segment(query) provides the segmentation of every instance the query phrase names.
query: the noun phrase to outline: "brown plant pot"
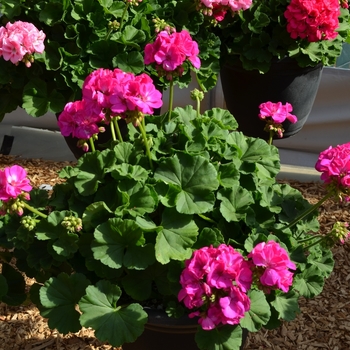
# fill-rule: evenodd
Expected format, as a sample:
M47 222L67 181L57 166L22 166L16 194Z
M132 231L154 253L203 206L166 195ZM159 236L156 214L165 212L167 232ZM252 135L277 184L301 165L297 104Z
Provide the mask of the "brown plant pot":
M199 349L195 341L195 336L198 326L198 319L191 319L186 316L177 319L173 318L169 318L163 310L145 309L148 314L148 322L145 326L144 332L141 335L134 343L127 343L122 346L122 350L194 350ZM246 339L248 335L248 331L243 328L242 345L239 350L243 350Z

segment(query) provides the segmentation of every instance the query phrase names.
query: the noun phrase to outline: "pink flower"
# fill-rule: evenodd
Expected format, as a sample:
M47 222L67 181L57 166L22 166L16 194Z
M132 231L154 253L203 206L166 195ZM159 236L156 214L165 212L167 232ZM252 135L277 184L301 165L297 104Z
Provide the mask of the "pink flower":
M10 166L12 167L7 167L3 170L0 170L0 200L7 202L8 200L17 198L22 192L22 191L26 192L31 191L32 187L28 178L27 177L27 173L24 168L17 165ZM26 194L25 198L29 200L29 194Z
M114 73L112 70L100 68L92 72L84 81L82 89L82 93L83 99L88 100L94 103L97 114L99 114L102 109L111 107L109 99L117 82L114 78Z
M245 10L249 8L252 4L252 0L200 0L199 4L199 8L203 13L205 15L209 16L213 16L218 22L223 20L228 10L230 10L232 14L241 10Z
M241 254L228 245L222 244L218 248L208 247L204 247L194 252L192 258L185 262L185 268L182 272L180 278L180 283L182 287L178 295L178 300L183 301L186 307L190 309L195 309L201 307L201 312L195 311L191 313L191 317L200 316L199 323L203 329L208 330L215 328L218 324L238 324L243 316L250 308L250 301L246 293L250 289L252 282L252 272L250 268L250 263L245 260Z
M122 114L128 111L133 111L140 112L144 114L154 114L154 108L160 108L162 105L162 95L155 87L151 78L147 74L143 74L136 76L130 73L125 73L121 71L115 72L116 78L119 83L115 84L112 94L110 97L111 111L116 114Z
M185 29L180 32L176 32L170 33L166 31L161 31L157 36L156 40L151 44L147 44L145 48L145 55L144 60L145 64L149 64L156 63L160 75L165 76L169 79L171 79L173 74L181 75L183 71L182 65L188 59L195 68L199 69L201 64L200 60L198 56L199 52L198 45L195 41L193 41L190 35Z
M339 0L291 0L284 14L284 15L287 20L287 31L289 32L292 39L298 39L296 38L306 39L310 42L314 42L322 40L332 40L338 35L337 30L339 26L340 7Z
M63 111L60 115L58 119L58 124L60 128L61 132L63 136L67 136L71 135L76 138L81 139L87 140L95 134L99 133L99 128L97 124L101 121L101 116L94 114L94 111L91 105L84 100L67 103Z
M8 22L5 27L0 28L0 54L6 61L10 61L15 64L23 60L29 68L31 64L31 59L25 57L25 56L43 52L45 47L44 44L45 34L37 29L33 24L26 22L18 21L14 23Z
M269 118L271 118L275 124L276 123L280 124L282 123L286 120L288 120L292 123L296 123L297 119L298 118L290 113L293 109L291 104L287 102L284 106L281 102L274 103L269 101L268 102L260 104L259 108L260 110L259 118L263 120Z
M335 147L330 146L329 148L321 152L317 161L315 165L315 169L321 173L322 171L321 178L325 183L330 185L330 190L337 190L341 194L345 194L348 198L350 187L350 143L346 143Z
M263 267L262 274L260 269L256 270L259 275L260 281L263 286L267 287L267 293L272 289L278 288L287 293L293 281L293 274L288 269L296 270L296 266L290 259L286 250L280 246L276 241L270 241L266 243L264 242L258 243L247 257L252 258L254 266Z

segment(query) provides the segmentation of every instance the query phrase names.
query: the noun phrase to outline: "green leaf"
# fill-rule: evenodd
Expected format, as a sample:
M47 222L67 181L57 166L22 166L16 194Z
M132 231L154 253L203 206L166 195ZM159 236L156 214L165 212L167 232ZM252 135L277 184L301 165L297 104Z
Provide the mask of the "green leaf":
M75 183L75 187L77 188L78 192L84 196L90 195L96 192L99 184L103 181L105 174L108 170L108 168L112 166L115 160L115 154L111 151L107 150L103 152L98 151L91 153L86 153L83 157L79 159L78 166L80 171L78 172Z
M123 53L119 54L113 58L113 64L122 70L126 72L131 72L135 74L139 74L144 71L145 66L144 63L143 57L140 52L130 52L128 53Z
M107 341L113 346L120 346L128 342L134 342L138 336L140 336L144 329L144 325L147 321L147 314L139 304L130 304L125 307L116 306L121 295L121 291L119 287L111 284L109 281L100 281L94 286L89 286L86 290L86 295L79 301L79 307L82 312L80 319L82 326L87 327L92 327L95 331L95 336L101 341Z
M247 190L237 184L232 188L223 189L219 191L217 196L218 200L221 200L220 211L226 221L230 222L233 221L239 221L246 218L248 209L250 205L254 203L254 200L251 193Z
M99 260L104 264L112 268L117 269L123 266L132 269L144 269L154 262L154 249L152 244L145 244L143 233L139 226L132 220L124 220L117 218L113 218L98 226L94 232L94 236L95 238L92 243L92 250L95 259Z
M312 298L318 295L322 292L324 284L324 278L323 274L320 269L317 265L308 265L308 266L302 273L295 276L293 286L301 295L307 298Z
M294 320L296 316L300 311L298 304L298 295L294 292L283 293L281 292L276 292L276 296L275 300L271 302L271 305L275 308L279 315L278 319L279 318L281 318L286 321L290 321Z
M239 350L242 343L242 329L240 326L224 325L226 326L219 327L209 331L199 328L195 336L195 339L200 350Z
M262 291L250 290L248 293L251 303L250 310L246 313L244 318L240 321L240 325L245 328L252 332L258 331L264 325L269 321L271 314L270 307L263 292Z
M23 102L22 106L28 114L33 116L38 117L45 114L48 110L49 106L48 100L47 85L45 81L37 78L32 78L26 85L23 90Z
M163 181L167 184L177 185L180 191L176 198L176 208L179 213L186 214L205 213L213 208L215 201L215 197L213 191L217 189L219 185L217 177L217 172L214 166L206 158L199 156L194 156L178 153L174 157L164 159L156 171L154 177L157 180Z
M156 259L163 264L167 264L172 259L181 261L189 258L192 253L191 246L195 243L198 233L198 227L192 219L192 216L181 214L172 209L165 209L163 213L161 225L162 229L157 235L155 248L156 254Z
M334 263L333 255L331 250L325 251L324 249L320 248L320 249L322 253L320 257L316 256L311 252L307 259L308 264L315 266L317 266L320 271L321 271L323 276L326 278L328 278L332 272L333 271L335 262Z
M76 332L80 330L81 326L79 322L80 313L76 310L76 306L81 297L85 294L85 290L89 283L85 276L77 273L69 276L65 273L60 273L57 278L53 277L48 280L40 290L40 302L45 309L40 313L43 317L48 318L48 323L51 329L55 328L61 333L66 334L70 332Z

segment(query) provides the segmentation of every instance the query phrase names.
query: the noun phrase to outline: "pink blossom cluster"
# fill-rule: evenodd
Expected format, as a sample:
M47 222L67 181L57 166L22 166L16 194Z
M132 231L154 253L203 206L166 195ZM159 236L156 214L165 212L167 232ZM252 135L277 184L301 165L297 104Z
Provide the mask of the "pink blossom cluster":
M199 321L203 329L209 330L220 324L238 324L244 316L245 312L250 309L250 300L246 293L250 289L252 281L252 272L249 264L240 253L230 246L222 244L218 248L208 247L204 247L194 252L192 258L186 261L186 266L181 275L180 280L182 287L178 295L179 301L183 301L186 307L190 309L204 308L203 312L198 310L191 313L190 317L200 316Z
M287 20L287 31L289 32L292 39L300 38L302 39L306 39L310 42L314 42L322 40L332 40L338 35L337 30L339 26L340 6L339 0L291 0L290 4L288 5L284 15Z
M79 139L86 140L103 130L99 124L108 124L111 116L118 116L127 120L132 114L140 118L144 114L153 114L155 108L160 108L162 105L162 94L155 87L151 78L145 73L136 76L132 73L126 73L119 69L112 70L100 68L93 72L85 79L82 90L82 100L67 103L63 111L59 116L58 123L63 136L67 136L71 135Z
M291 104L287 102L286 104L282 104L282 102L272 103L274 102L269 101L268 102L262 103L259 107L260 111L259 118L263 120L270 118L274 122L279 124L285 122L283 121L288 120L292 123L294 123L297 121L297 117L294 115L290 113L293 109Z
M23 61L27 67L30 67L33 60L32 54L37 53L42 53L45 48L44 44L45 34L37 29L32 23L17 21L13 23L8 22L5 27L0 27L0 57L2 56L6 61L10 61L14 64L18 64L18 62Z
M193 317L199 317L199 323L204 330L210 330L221 324L238 324L250 307L250 300L247 293L250 289L254 278L259 281L258 287L268 293L277 288L287 293L293 281L293 273L289 269L295 270L296 266L290 259L286 250L274 241L258 243L248 256L249 261L231 246L222 244L216 248L212 247L204 247L193 252L193 257L185 262L185 267L180 276L180 283L182 287L177 297L189 309L196 309L188 316Z
M350 143L346 143L335 147L330 146L329 148L321 152L317 161L315 165L315 169L321 173L322 171L321 178L325 183L333 186L342 193L348 194L350 188ZM348 195L347 195L346 199L348 199Z
M0 200L3 202L0 208L0 215L5 215L7 211L15 212L19 215L23 215L23 209L21 203L21 199L29 200L30 196L28 192L31 191L32 187L28 178L25 169L17 165L13 165L2 170L0 170Z
M296 270L296 266L290 259L287 251L274 241L268 241L267 243L263 242L257 244L249 254L247 258L251 258L255 267L255 273L259 279L263 290L268 294L273 289L279 289L287 293L293 281L293 273L289 271L289 269Z
M164 30L157 34L155 42L146 45L145 52L144 61L146 65L156 62L156 67L160 76L165 76L168 80L172 80L174 76L181 76L184 70L183 65L187 58L196 69L200 69L201 63L198 56L199 52L198 45L195 41L193 41L188 31L184 30L180 32L168 32Z
M268 123L265 128L266 131L274 131L278 137L282 138L284 130L280 124L287 120L293 123L297 122L297 117L290 113L294 109L290 103L282 104L282 102L273 103L269 101L259 105L260 112L258 116L260 119L264 120Z
M252 4L252 0L200 0L197 6L200 11L205 15L213 17L218 22L222 21L225 17L228 11L234 13L239 11L249 9Z

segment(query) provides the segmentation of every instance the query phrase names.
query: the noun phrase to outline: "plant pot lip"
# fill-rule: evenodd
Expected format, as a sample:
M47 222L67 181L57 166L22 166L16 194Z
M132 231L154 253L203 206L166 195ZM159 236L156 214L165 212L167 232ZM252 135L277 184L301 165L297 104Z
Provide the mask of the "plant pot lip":
M144 311L147 312L148 316L148 324L160 325L183 326L188 326L197 327L198 325L198 317L191 318L186 314L178 318L170 317L168 315L165 311L164 309L160 309L149 307L144 307Z
M270 62L271 62L271 66L269 70L265 73L261 73L256 69L246 70L247 73L254 74L265 75L272 71L277 70L304 70L305 72L320 69L322 70L324 66L322 62L316 64L311 66L301 67L293 57L289 57L285 57L280 59L276 57L273 57ZM227 59L221 64L220 70L226 68L230 69L231 68L238 68L243 69L241 60L237 57L238 59L231 60Z

